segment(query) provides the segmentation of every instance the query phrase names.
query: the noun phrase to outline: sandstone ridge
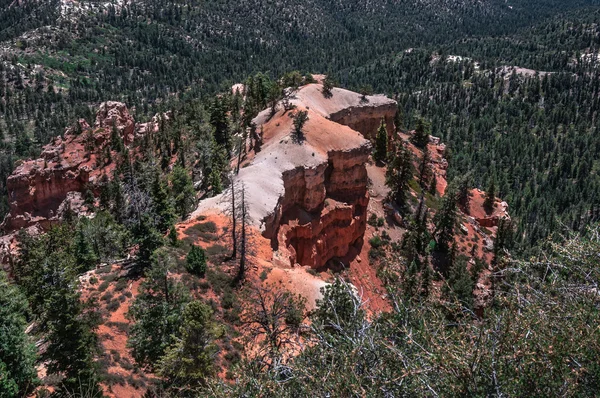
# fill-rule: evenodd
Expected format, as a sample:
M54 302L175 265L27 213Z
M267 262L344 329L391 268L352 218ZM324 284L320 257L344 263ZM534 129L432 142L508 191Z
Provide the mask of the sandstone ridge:
M110 145L114 129L125 146L132 144L137 137L159 127L156 118L150 123L136 124L125 105L119 102L106 102L100 105L93 127L82 118L75 125L67 129L63 135L44 147L40 158L28 160L18 163L12 175L8 177L7 183L10 211L2 225L5 232L37 225L45 229L60 219L60 213L68 203L70 208L86 210L80 195L88 190L94 192L100 179L104 175L111 177L115 166L113 149Z
M367 209L369 201L366 165L371 151L371 144L367 138L374 135L383 118L392 131L396 102L382 96L368 96L363 98L360 94L337 88L333 89L332 98L324 98L321 84L311 84L298 89L291 102L296 108L291 110L279 109L273 116L268 109L258 115L254 122L264 130L262 148L240 171L236 181L244 186L251 219L261 229L263 236L271 240L274 251L274 261L291 266L298 264L316 269L327 265L330 260L347 256L353 246L360 247L366 227ZM222 196L203 201L195 214L199 215L212 209L221 212L228 204ZM293 116L304 109L310 118L304 126L301 143L293 133Z

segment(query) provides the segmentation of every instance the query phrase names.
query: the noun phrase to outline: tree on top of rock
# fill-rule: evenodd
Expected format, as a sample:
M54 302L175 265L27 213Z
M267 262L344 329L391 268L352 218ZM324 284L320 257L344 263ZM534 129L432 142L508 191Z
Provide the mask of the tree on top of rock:
M365 85L360 88L361 99L360 100L361 103L368 103L369 101L367 97L368 96L373 94L373 89L371 85Z
M305 124L309 119L308 115L308 111L298 111L293 118L294 132L293 138L295 142L300 143L304 141L304 137L303 128Z
M332 98L333 95L332 90L334 87L334 80L328 73L323 82L323 86L322 91L323 96L328 99Z
M429 136L430 126L423 118L418 118L417 125L414 133L410 140L416 146L420 148L424 148L428 144L429 140Z

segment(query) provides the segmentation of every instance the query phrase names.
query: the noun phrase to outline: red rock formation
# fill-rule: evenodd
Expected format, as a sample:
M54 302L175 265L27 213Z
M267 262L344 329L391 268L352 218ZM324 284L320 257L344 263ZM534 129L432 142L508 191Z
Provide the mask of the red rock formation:
M373 139L383 119L388 130L388 135L392 135L394 131L394 117L397 110L397 103L393 100L381 95L371 96L362 96L350 91L338 88L332 89L332 98L325 98L322 94L322 85L318 84L312 84L305 87L298 93L298 97L306 106L317 110L325 117L332 121L349 127L356 131L360 132L366 139Z
M109 131L113 128L117 128L126 146L132 143L134 139L134 135L135 123L127 108L124 103L109 101L101 104L96 116L95 127Z
M275 240L282 255L288 259L291 265L297 264L320 268L333 258L346 256L351 247L361 242L366 228L366 211L368 203L366 163L370 153L370 146L367 143L347 151L328 151L328 162L310 170L310 178L298 178L305 175L306 169L301 168L283 174L285 193L280 215L271 238Z
M371 143L366 139L379 128L382 118L388 121L388 128L393 131L393 118L396 111L396 102L381 96L369 96L365 102L359 94L335 88L331 98L323 98L321 84L311 84L300 88L292 102L298 110L289 112L281 109L273 116L268 109L261 113L254 122L264 130L262 148L240 172L238 177L246 188L250 214L255 223L261 227L264 237L270 239L275 250L274 257L291 266L297 264L318 268L325 266L331 259L345 257L351 252L352 247L361 244L366 227L366 216L369 199L367 188L368 180L366 167L371 151ZM293 113L303 109L308 112L309 119L303 129L304 140L300 143L295 142L292 136ZM215 207L223 209L222 200L218 198L201 203L196 215Z
M99 178L104 174L111 176L115 165L113 161L105 165L100 155L108 144L114 127L126 145L132 143L136 135L136 131L154 131L146 125L137 126L124 104L117 102L106 102L100 106L94 126L90 127L85 120L80 120L76 126L67 129L62 137L56 137L53 142L44 147L39 159L25 161L17 165L13 173L7 180L10 211L1 226L7 232L37 224L45 227L59 219L57 212L70 192L83 192L88 189L93 189Z
M352 246L358 246L362 241L366 227L366 213L369 197L365 194L360 201L354 204L350 204L327 199L327 205L316 215L304 220L301 216L293 218L280 226L279 232L277 237L280 249L282 252L287 250L290 264L308 265L314 268L319 268L327 264L329 260L346 256Z

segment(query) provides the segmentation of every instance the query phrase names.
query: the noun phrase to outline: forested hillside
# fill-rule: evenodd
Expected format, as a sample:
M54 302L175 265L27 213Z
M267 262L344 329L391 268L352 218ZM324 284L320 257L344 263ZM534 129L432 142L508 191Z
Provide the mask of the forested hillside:
M599 269L600 231L600 0L0 0L0 220L0 397L229 397L562 396L593 397L600 389Z
M258 71L274 76L296 69L333 74L342 85L357 89L370 86L401 98L407 127L411 127L416 113L432 121L434 135L441 135L454 151L457 173L472 171L477 185L486 186L493 177L521 221L522 242L528 247L562 222L575 229L596 217L592 208L597 185L591 156L597 145L594 123L596 74L597 13L592 9L576 10L595 1L427 1L288 1L280 3L257 1L232 2L162 1L145 0L126 3L111 1L32 1L22 2L4 1L0 6L2 96L0 129L4 137L0 173L3 183L15 159L32 156L76 117L93 118L89 107L109 99L125 101L140 116L149 116L184 98L203 98ZM514 65L542 71L565 72L546 79L498 70L497 66ZM504 78L511 82L502 92ZM583 195L575 201L573 194L581 191ZM562 164L571 157L568 168Z
M519 238L524 247L530 247L551 232L560 232L564 227L581 231L591 222L598 220L598 195L600 184L597 156L599 145L597 124L599 75L598 62L599 33L597 22L600 16L597 12L574 12L526 29L517 34L494 38L469 39L443 46L436 51L418 49L378 60L370 66L353 70L351 80L372 79L377 89L396 94L402 104L407 127L414 126L415 114L431 119L433 132L449 144L452 151L452 169L456 176L470 173L477 185L484 189L494 180L502 197L511 205L511 212L520 221Z

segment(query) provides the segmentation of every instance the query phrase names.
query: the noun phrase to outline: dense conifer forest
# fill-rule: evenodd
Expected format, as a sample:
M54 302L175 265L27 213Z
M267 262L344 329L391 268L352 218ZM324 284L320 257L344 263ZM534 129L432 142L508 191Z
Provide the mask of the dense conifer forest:
M159 117L157 133L128 147L114 129L97 165L115 167L111 179L100 180L98 192L85 191L82 198L96 216L79 218L67 208L61 224L43 234L16 233L18 253L0 274L0 396L100 397L101 386L126 385L147 388L147 397L448 396L594 396L600 388L599 282L600 154L600 6L596 0L427 0L306 0L262 1L256 0L0 1L0 218L9 213L7 178L26 159L39 157L42 147L84 118L92 126L99 103L112 100L125 102L137 122ZM234 182L240 166L229 160L246 156L246 141L258 153L262 142L253 119L261 110L286 105L287 90L314 81L311 73L327 75L323 97L336 85L367 95L377 91L397 100L396 133L415 131L409 142L425 152L430 134L445 142L449 185L443 198L436 194L435 178L430 183L425 159L415 172L411 153L403 141L390 142L383 121L374 139L373 159L384 171L392 202L408 225L402 241L392 243L384 231L371 239L369 257L384 287L390 310L373 314L342 276L323 288L315 310L304 314L305 300L270 286L254 289L244 285L246 258L251 251L244 186ZM478 259L469 264L453 244L459 208L464 207L469 186L488 191L484 206L493 208L496 197L508 202L512 222L498 225L490 267ZM208 250L180 239L177 224L186 220L200 200L226 193L233 247L222 246L213 221L198 224L195 234L217 243ZM100 351L98 330L109 323L106 308L117 308L127 301L126 322L112 324L124 333L133 362ZM485 268L494 292L482 316L474 302L474 291ZM292 122L298 143L309 112L299 111ZM127 381L109 372L109 359L132 371ZM257 345L246 353L239 339L242 329ZM83 284L97 285L98 297L87 297ZM126 275L115 275L111 263L127 264ZM429 265L436 256L448 263L443 269ZM231 90L234 83L245 83L245 95ZM407 193L416 186L423 193L418 201ZM435 218L428 220L427 205L436 204ZM86 281L81 277L92 271L102 280ZM218 267L233 263L233 274ZM42 364L46 373L42 380L36 374ZM384 225L375 217L368 225ZM260 304L255 312L248 303Z
M367 85L400 99L406 128L412 128L418 116L431 120L434 132L450 145L457 175L471 171L478 186L485 187L492 177L498 182L500 196L507 200L519 221L520 242L526 249L562 225L579 230L598 216L596 167L593 155L598 147L595 121L598 47L597 9L585 7L587 2L517 2L509 7L503 2L452 2L441 8L435 4L385 1L373 4L350 2L286 2L282 8L264 2L210 3L200 6L195 2L134 2L121 8L106 2L80 2L81 8L67 8L59 2L29 2L23 7L2 6L2 38L7 45L2 66L2 131L4 138L0 174L4 182L15 159L35 155L50 138L61 134L65 126L77 117L93 118L90 106L109 99L125 101L141 117L190 98L209 100L210 95L259 71L274 77L295 69L333 74L342 86L357 89ZM512 69L512 65L532 70L524 74Z

